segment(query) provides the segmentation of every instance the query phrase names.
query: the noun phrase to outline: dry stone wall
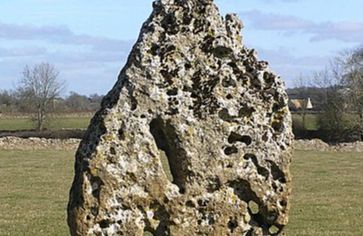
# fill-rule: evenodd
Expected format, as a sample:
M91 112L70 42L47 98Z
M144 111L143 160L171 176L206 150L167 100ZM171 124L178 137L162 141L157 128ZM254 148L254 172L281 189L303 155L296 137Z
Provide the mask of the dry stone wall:
M287 105L287 98L282 80L269 69L268 63L257 59L255 50L244 47L241 35L242 23L233 13L222 18L212 0L156 0L153 5L153 12L142 28L140 35L116 84L103 100L101 110L97 112L76 154L75 176L70 195L68 210L68 223L72 235L142 235L147 232L154 235L276 235L281 233L288 220L289 198L291 183L289 168L292 141L291 120Z
M78 139L56 139L34 138L22 138L14 137L8 136L10 137L6 137L0 138L0 150L76 150L76 149L79 145L80 140Z

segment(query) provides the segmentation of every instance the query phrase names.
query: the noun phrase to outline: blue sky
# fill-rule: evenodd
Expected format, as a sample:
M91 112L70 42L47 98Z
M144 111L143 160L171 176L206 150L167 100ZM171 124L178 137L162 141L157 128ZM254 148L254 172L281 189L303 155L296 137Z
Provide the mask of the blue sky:
M23 67L45 61L52 63L59 69L61 78L67 82L67 91L74 91L84 94L98 93L105 94L113 85L139 32L141 25L151 13L152 0L79 0L75 1L63 0L0 0L0 89L13 89L20 78ZM244 24L243 37L246 45L257 49L260 59L269 61L272 69L282 76L288 86L296 86L296 80L300 75L309 76L314 71L323 69L332 57L341 51L363 45L363 0L357 0L215 0L223 15L230 12L238 13Z

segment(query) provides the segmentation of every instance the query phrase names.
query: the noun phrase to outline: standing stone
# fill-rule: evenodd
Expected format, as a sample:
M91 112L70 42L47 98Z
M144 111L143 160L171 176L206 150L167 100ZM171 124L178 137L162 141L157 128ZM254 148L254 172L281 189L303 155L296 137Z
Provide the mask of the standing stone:
M232 235L278 235L287 223L291 183L289 171L292 138L290 114L287 105L287 98L282 80L268 68L268 63L257 59L254 50L247 49L242 43L241 36L242 23L233 13L222 18L212 0L156 0L153 5L153 12L142 28L140 35L116 84L103 100L101 109L96 113L76 154L75 177L70 193L68 209L68 223L72 235L125 235L129 236L156 235L213 235L217 236Z

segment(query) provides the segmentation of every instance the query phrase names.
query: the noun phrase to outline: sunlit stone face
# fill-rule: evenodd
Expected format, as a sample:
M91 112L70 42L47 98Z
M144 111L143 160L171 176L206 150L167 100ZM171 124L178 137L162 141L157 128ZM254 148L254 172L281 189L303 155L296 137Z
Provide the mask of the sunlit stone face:
M140 36L131 53L127 64L121 72L116 84L103 101L101 110L94 117L76 155L76 173L70 195L68 210L68 221L72 235L143 235L147 232L154 235L256 235L279 234L286 223L289 205L290 183L289 168L292 138L290 114L287 107L287 99L282 80L270 70L266 62L258 61L254 51L243 46L241 34L242 24L235 15L220 16L216 7L211 0L162 0L154 2L154 11L142 27Z

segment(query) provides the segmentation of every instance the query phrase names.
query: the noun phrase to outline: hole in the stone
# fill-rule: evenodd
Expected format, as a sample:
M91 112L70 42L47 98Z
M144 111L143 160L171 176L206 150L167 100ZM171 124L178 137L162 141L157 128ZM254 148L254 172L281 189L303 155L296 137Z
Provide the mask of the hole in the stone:
M274 104L272 109L274 113L278 112L279 110L283 108L284 107L280 105L282 104L276 103Z
M183 90L185 92L193 92L193 90L190 86L184 85Z
M277 180L281 182L282 183L286 183L286 180L284 172L280 170L280 169L275 162L268 160L267 161L270 165L271 169L271 173L274 180Z
M226 147L224 150L225 155L231 155L237 153L238 153L238 149L234 146L230 146L232 147Z
M133 111L137 109L137 103L136 99L131 99L131 111Z
M199 97L198 94L197 94L194 92L191 93L191 98L198 98Z
M269 85L273 84L275 81L275 76L272 74L265 72L263 76L266 83Z
M215 219L213 215L214 214L208 214L208 223L209 225L213 225L215 223Z
M239 113L239 117L251 117L253 113L256 110L253 108L251 108L246 105L244 105L240 108Z
M225 121L229 121L227 122L233 121L235 117L230 115L228 109L224 108L218 112L218 114L219 118Z
M231 144L238 142L240 142L245 143L248 147L252 142L252 138L249 136L245 135L241 135L234 132L232 132L228 138L228 142Z
M226 167L228 168L232 168L233 166L234 165L229 163Z
M265 177L265 179L268 179L269 175L269 171L264 167L262 167L259 163L257 158L256 155L249 153L248 153L244 155L244 159L247 160L251 160L256 167L257 169L258 174L259 174Z
M230 78L226 78L222 80L222 86L225 87L235 87L236 85L236 81Z
M200 207L207 207L207 206L209 202L209 200L207 199L198 199L198 201L197 202Z
M230 218L229 222L228 223L228 227L231 233L233 233L236 228L238 227L238 223L236 219Z
M147 117L145 116L147 115L143 114L139 117L143 119Z
M169 115L175 115L179 113L179 110L176 108L170 108L168 112L166 113Z
M114 147L110 147L110 152L112 155L116 155L116 151Z
M230 94L229 94L225 97L228 99L232 99L234 97Z
M186 202L186 206L192 208L196 207L195 206L195 203L193 201L189 200Z
M186 70L188 70L192 68L192 65L189 63L187 63L184 65Z
M250 202L249 200L248 206L250 210L252 213L253 214L257 214L259 211L259 205L255 202L251 200Z
M118 131L118 137L120 140L124 140L125 138L124 132L122 128L121 127Z
M101 178L97 177L91 177L90 181L92 189L92 194L95 198L99 198L100 193L101 189L102 184L103 186L103 180L102 182Z
M273 182L272 185L273 188L275 192L276 192L278 188L275 182Z
M281 200L280 199L279 204L284 207L287 206L287 201L285 200Z
M169 124L164 122L160 117L152 120L150 124L150 132L153 136L156 144L159 150L161 161L163 164L164 171L167 175L169 173L169 179L175 184L179 187L180 194L185 192L185 186L186 172L183 168L187 167L184 163L186 154L184 150L178 146L178 142L179 138L178 138L174 127Z
M179 187L179 192L180 194L184 194L185 192L185 188L183 187Z
M100 227L103 228L107 228L109 226L110 222L107 220L101 220L103 221L99 222Z
M283 131L283 127L284 127L282 122L278 121L274 121L273 123L272 121L272 128L277 132L281 132Z
M98 208L96 206L92 206L94 207L91 207L91 213L93 216L97 216L98 214Z
M150 49L150 53L155 56L156 54L157 56L160 52L160 46L156 44L153 44L151 48Z
M167 93L168 96L176 96L178 93L178 89L176 88L175 88L168 90Z
M230 57L233 52L233 50L227 47L221 46L219 46L217 47L213 49L212 48L212 52L214 55L215 56L219 58L225 58Z

